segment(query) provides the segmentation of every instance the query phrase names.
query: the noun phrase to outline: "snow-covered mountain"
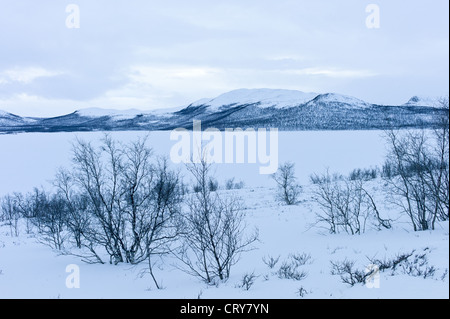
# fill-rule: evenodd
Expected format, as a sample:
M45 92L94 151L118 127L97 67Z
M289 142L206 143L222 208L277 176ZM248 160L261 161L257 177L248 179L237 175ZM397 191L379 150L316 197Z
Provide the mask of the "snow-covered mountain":
M406 104L386 106L371 104L354 97L333 93L320 94L289 90L259 89L239 89L221 95L215 98L203 99L180 108L145 111L139 110L113 110L93 108L79 110L69 114L51 118L28 118L0 111L0 132L36 132L114 130L169 130L179 127L192 128L192 120L202 120L202 128L213 127L220 129L242 127L264 128L275 127L281 130L328 130L373 129L424 127L433 127L439 123L439 119L443 114L448 116L448 111L438 108L435 99L413 97Z
M440 100L437 98L430 97L424 96L413 96L408 102L403 105L408 106L422 106L435 107L439 107L440 105Z
M85 108L87 109L83 109L75 111L75 115L76 114L80 115L78 116L95 118L100 117L113 117L119 120L124 119L131 119L143 113L142 111L134 109L126 110L117 110L97 108Z
M36 120L31 118L24 118L17 115L0 110L0 131L2 127L17 126L17 125L30 124L31 124L37 121Z
M332 106L351 109L361 109L368 108L372 105L357 98L349 96L333 93L323 94L319 95L307 103L307 105L317 105Z
M202 99L191 104L190 107L207 106L209 112L217 112L232 107L243 105L256 105L261 108L266 108L270 107L279 108L286 108L298 106L307 102L315 98L319 94L315 93L305 93L300 91L275 89L238 89L223 94L213 99Z

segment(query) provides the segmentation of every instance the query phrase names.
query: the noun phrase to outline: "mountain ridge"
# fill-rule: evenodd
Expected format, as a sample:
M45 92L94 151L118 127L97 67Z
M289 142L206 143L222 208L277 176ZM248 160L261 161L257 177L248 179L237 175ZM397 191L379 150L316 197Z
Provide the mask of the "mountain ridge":
M97 108L80 109L68 114L50 118L23 117L0 110L0 133L27 132L60 132L106 130L104 131L125 130L169 130L179 127L192 128L192 120L202 120L202 128L214 127L220 129L241 127L242 128L263 128L276 127L282 130L342 130L399 128L416 127L435 127L441 115L448 115L448 110L439 109L432 99L424 99L414 96L407 103L400 105L380 105L368 103L355 97L334 93L326 93L322 94L290 90L260 89L238 89L220 95L211 99L202 99L181 108L153 110L113 110Z

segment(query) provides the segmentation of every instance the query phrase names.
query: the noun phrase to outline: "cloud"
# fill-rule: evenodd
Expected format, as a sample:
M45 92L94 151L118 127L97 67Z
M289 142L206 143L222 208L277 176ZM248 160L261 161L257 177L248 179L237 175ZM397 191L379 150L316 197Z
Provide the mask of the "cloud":
M282 71L289 74L301 75L318 76L323 76L333 78L360 78L373 77L378 75L377 73L369 70L359 70L332 68L306 68L302 69L297 69Z
M189 79L198 79L210 77L222 73L222 69L203 66L180 66L175 65L171 66L170 65L164 66L154 66L139 65L131 67L129 76L131 80L141 82L152 83L156 80L161 81L173 81Z
M48 0L38 1L25 0L5 2L0 11L0 26L9 32L0 32L0 43L7 43L0 51L0 107L19 114L34 113L58 115L82 107L131 108L156 108L181 106L204 97L213 97L230 90L241 88L282 88L323 93L333 91L384 104L407 100L413 95L442 95L448 91L448 0L436 0L432 4L424 0L413 0L406 5L394 1L380 0L381 28L376 30L366 28L366 4L356 0L334 1L251 0L245 1L234 0L224 1L193 0L188 2L179 0L122 2L78 0L81 17L81 29L68 29L65 24L67 4Z
M5 84L13 82L18 82L24 84L28 84L39 78L48 77L52 77L57 76L63 74L62 72L58 71L48 70L44 68L40 67L17 67L15 68L8 69L0 73L0 84Z

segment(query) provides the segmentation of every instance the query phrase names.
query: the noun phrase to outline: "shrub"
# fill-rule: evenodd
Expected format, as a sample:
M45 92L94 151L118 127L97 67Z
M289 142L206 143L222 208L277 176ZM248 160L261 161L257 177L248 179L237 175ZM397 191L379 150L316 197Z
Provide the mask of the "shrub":
M301 191L301 187L297 184L297 180L295 176L295 171L293 163L287 162L280 166L277 172L271 176L276 183L278 188L277 198L288 205L293 205L297 203Z

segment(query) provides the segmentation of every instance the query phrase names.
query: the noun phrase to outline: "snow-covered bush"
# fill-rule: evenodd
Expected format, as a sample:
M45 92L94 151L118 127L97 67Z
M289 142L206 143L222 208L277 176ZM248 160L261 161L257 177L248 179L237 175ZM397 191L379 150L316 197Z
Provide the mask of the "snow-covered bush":
M374 270L367 272L364 270L354 269L355 261L350 261L346 259L344 260L335 262L331 261L332 268L330 273L333 275L339 275L343 283L353 286L358 283L365 284L367 279L371 276Z
M379 227L390 228L391 224L389 220L385 220L381 218L373 198L365 188L363 180L359 179L354 180L344 179L341 181L335 181L327 172L321 176L317 175L313 177L316 183L313 193L313 198L318 204L321 211L316 214L318 223L324 223L331 234L343 232L353 235L364 233L366 229L367 222L371 220Z
M302 253L295 253L297 254L292 254L289 256L293 262L294 262L299 266L301 266L312 263L311 256L310 254Z
M371 168L369 169L354 169L349 175L349 179L352 180L362 180L367 181L375 179L378 177L378 170L375 168Z
M281 279L290 279L298 281L302 280L307 277L308 273L304 270L301 269L301 267L307 264L311 264L311 256L308 254L302 253L304 254L290 254L286 260L282 262L279 268L275 274ZM277 262L279 258L271 260ZM274 267L276 263L272 263Z
M215 178L211 177L210 177L208 181L208 187L210 192L214 192L218 190L219 186L219 184L217 180Z
M294 205L298 202L298 198L301 192L301 186L297 183L297 179L295 176L295 167L294 163L286 162L279 167L277 172L272 175L272 179L276 182L278 190L277 191L277 199L278 199L288 205Z
M283 279L290 279L294 280L299 281L307 277L307 272L298 268L301 266L294 260L287 260L282 263L278 270L276 274L277 274L278 278Z
M368 279L376 272L390 272L391 277L392 276L400 274L404 274L415 277L421 277L425 279L434 277L437 271L437 268L429 264L427 254L431 252L429 248L425 248L422 252L416 253L415 250L405 253L400 253L391 258L386 258L382 260L373 258L369 258L372 267L365 269L359 269L355 268L355 261L350 261L346 259L342 261L331 261L331 274L340 276L342 282L351 286L358 284L365 284ZM441 277L442 278L446 276L447 268L443 273Z
M244 183L243 181L235 182L235 177L228 179L225 184L225 189L227 190L238 189L242 189L244 187Z
M276 257L276 258L272 256L262 257L263 262L271 269L273 269L279 261L281 256Z
M380 260L381 259L372 259L370 260L372 264L377 265L380 271L391 271L391 275L394 275L400 272L400 273L405 274L416 277L421 277L425 279L432 277L434 277L437 269L433 266L429 266L427 254L430 252L430 248L425 248L422 252L416 253L415 250L408 253L402 253L398 254L392 258Z
M241 282L236 286L239 288L241 288L247 291L250 290L258 276L256 276L254 272L250 273L247 273L242 277Z

